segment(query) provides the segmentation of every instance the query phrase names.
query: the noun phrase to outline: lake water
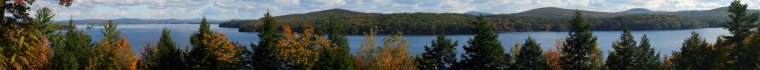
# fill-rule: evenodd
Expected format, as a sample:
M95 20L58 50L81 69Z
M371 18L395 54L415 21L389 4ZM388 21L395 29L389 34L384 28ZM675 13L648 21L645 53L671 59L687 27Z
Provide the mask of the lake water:
M147 44L152 43L156 43L160 37L162 28L166 27L171 30L172 39L182 48L187 48L189 45L189 41L190 35L199 30L199 24L121 24L116 28L121 31L123 36L128 39L128 40L132 46L132 50L138 53ZM631 31L637 41L642 35L647 34L653 47L664 55L670 53L675 50L679 50L684 39L689 36L691 31L694 31L698 32L710 42L714 42L717 37L721 35L731 35L727 30L720 28L703 28L699 29L673 30L641 31ZM507 32L505 33L499 33L499 38L505 50L510 50L517 42L521 43L530 36L537 40L541 45L543 50L554 49L555 43L558 39L563 39L568 35L567 32ZM218 25L212 25L211 29L216 32L226 34L231 40L250 47L250 43L257 43L259 39L256 32L238 32L236 28L219 28ZM619 39L620 33L623 31L594 31L593 33L598 39L598 43L605 53L609 52L613 50L611 47L613 41ZM430 44L431 41L435 39L436 35L409 35L404 36L410 44L410 51L415 54L421 53L424 49L423 46ZM95 27L87 30L85 25L78 25L79 29L90 33L94 42L104 38L100 32L104 27ZM472 35L448 35L448 38L459 42L458 53L462 53L463 51L461 46L466 45L466 41L473 37ZM354 53L359 49L359 44L364 41L363 36L347 36L348 40L349 40L351 52ZM389 36L377 36L377 41L380 45L383 38L388 37Z

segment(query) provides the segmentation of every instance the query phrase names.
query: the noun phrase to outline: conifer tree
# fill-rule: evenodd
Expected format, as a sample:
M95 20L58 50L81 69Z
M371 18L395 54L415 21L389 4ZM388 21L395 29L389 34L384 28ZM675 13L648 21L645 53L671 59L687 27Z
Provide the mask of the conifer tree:
M533 38L530 37L524 41L526 42L521 46L521 50L514 60L515 60L513 66L511 66L511 69L516 70L545 70L549 69L548 62L544 59L543 51L540 46L540 44L536 42Z
M143 54L143 56L151 56L149 57L143 57L145 63L146 69L162 70L173 69L180 69L185 68L183 52L181 50L177 49L175 45L176 45L173 41L171 37L170 32L167 28L164 28L161 36L158 43L153 49L155 49L154 52L149 52L149 50L145 50L147 54ZM145 48L148 49L150 48Z
M271 70L277 69L281 69L282 67L281 61L276 59L275 54L276 48L275 50L275 45L281 36L277 29L277 24L274 19L270 14L268 11L261 20L263 20L263 25L264 26L259 29L258 28L260 41L257 45L252 44L253 50L253 63L254 69Z
M335 20L335 18L331 18L330 21L328 29L328 34L329 34L328 38L331 42L331 47L327 48L321 48L320 53L320 57L318 61L319 64L317 64L316 69L323 70L344 70L355 69L353 60L352 59L349 48L348 44L348 40L346 39L344 34L343 31L345 31L342 26L340 21Z
M51 50L52 48L54 53L51 59L52 65L51 69L61 69L80 70L84 69L85 66L89 66L88 62L94 54L93 45L91 40L90 35L81 30L76 30L72 21L73 20L68 20L70 21L67 26L67 33L58 33L51 37L52 42L51 45Z
M625 70L626 69L631 69L636 70L633 68L640 64L635 63L640 61L638 61L638 57L636 54L640 53L638 51L637 53L638 48L636 44L636 42L630 32L627 28L625 28L619 40L616 40L612 45L614 51L610 53L605 65L607 69L621 69Z
M188 53L187 62L190 68L197 69L205 69L210 70L219 69L223 70L230 69L240 69L243 64L238 62L242 59L235 56L239 56L240 51L239 50L241 46L229 42L228 38L223 34L218 34L210 30L209 25L204 16L201 22L199 32L194 33L191 38L192 49Z
M139 59L131 49L130 45L127 41L127 39L123 38L120 31L116 30L117 25L111 20L107 21L109 22L103 25L105 30L101 30L102 35L104 35L104 38L97 43L95 51L97 51L95 61L96 65L94 69L107 69L128 70L133 70L137 69L137 65L138 59Z
M475 34L474 38L468 41L469 45L463 47L466 52L465 52L463 56L463 60L459 61L457 69L462 69L489 70L504 69L508 69L509 61L509 56L504 50L500 42L498 41L496 33L494 33L493 28L493 24L486 22L485 16L478 16L477 21L473 23L477 26L473 31Z
M566 44L565 44L561 51L562 55L560 56L561 62L563 69L574 70L596 70L600 69L601 59L601 52L598 46L596 36L593 36L591 30L590 31L591 24L585 22L584 18L580 12L576 11L574 16L570 22L570 29L569 36L566 40Z
M760 54L760 47L756 46L748 46L745 41L746 38L752 34L753 30L758 27L756 23L760 17L760 13L754 13L747 11L747 4L741 4L740 0L736 0L731 3L729 7L728 12L732 12L729 16L733 20L721 25L723 28L728 30L733 36L723 36L723 38L727 39L727 43L733 44L733 50L730 55L730 59L736 63L730 64L731 68L741 70L745 70L757 68L756 66L760 61L758 61ZM725 47L730 47L731 45L721 45ZM750 41L758 41L756 40L747 40Z
M641 39L640 44L637 51L638 56L636 63L636 64L640 64L633 67L636 68L640 68L646 70L653 70L662 69L663 67L663 62L664 61L660 60L660 54L659 52L655 52L655 49L649 44L649 40L647 36L648 35L643 35Z
M425 46L425 51L420 54L415 60L417 68L421 70L443 70L450 69L450 66L455 64L457 59L456 58L456 47L458 42L453 42L449 39L447 39L445 33L441 33L437 36L436 40L432 41L430 46Z
M670 62L672 62L674 69L679 70L686 70L705 69L721 69L719 68L712 67L711 63L711 59L708 58L711 54L709 49L710 45L697 33L696 32L692 32L691 36L684 40L684 42L679 52L673 52L673 55Z

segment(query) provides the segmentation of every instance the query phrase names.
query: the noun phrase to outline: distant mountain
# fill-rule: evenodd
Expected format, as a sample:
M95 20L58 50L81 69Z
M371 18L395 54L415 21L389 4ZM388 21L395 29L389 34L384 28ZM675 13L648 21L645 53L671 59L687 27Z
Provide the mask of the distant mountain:
M477 15L493 15L490 13L480 12L474 11L471 11L463 13L464 14Z
M628 14L637 14L648 13L653 12L653 11L643 8L634 8L632 9L627 10L625 11L619 12L617 13Z
M575 12L575 11L579 11L584 14L581 14L586 17L611 17L618 16L621 14L617 14L605 12L598 12L594 11L578 10L566 9L554 7L545 7L543 8L539 8L522 12L510 14L505 14L505 15L524 16L533 16L552 17L564 17L573 16Z
M501 32L516 31L567 31L568 21L578 10L586 18L588 23L593 23L592 30L622 30L622 28L628 27L632 30L656 30L685 29L711 27L717 27L718 21L724 21L728 20L728 16L727 8L723 7L710 10L671 11L654 11L642 8L635 8L624 11L616 12L604 12L581 10L552 7L544 7L516 13L506 14L494 14L486 15L487 21L495 24L494 29ZM361 34L370 30L375 30L381 34L388 34L396 32L402 32L406 34L433 34L442 30L452 34L467 34L472 30L469 30L472 25L471 22L475 21L473 14L485 14L487 13L473 11L462 13L369 13L359 12L342 9L330 9L320 11L298 14L293 14L278 16L273 16L278 23L290 25L297 31L305 25L313 26L318 30L334 20L344 25L349 25L345 33L354 34ZM255 31L262 23L256 19L250 19L248 20L233 20L221 23L219 27L237 28L241 31ZM757 10L749 10L752 12L760 12Z
M201 19L144 19L126 18L123 18L119 19L115 19L111 20L115 23L120 24L195 24L200 23ZM86 19L82 20L74 20L72 21L76 24L102 24L107 22L110 20L100 19ZM219 23L227 21L225 20L220 20L208 19L206 20L210 23ZM59 20L57 21L54 22L61 23L68 23L69 20Z

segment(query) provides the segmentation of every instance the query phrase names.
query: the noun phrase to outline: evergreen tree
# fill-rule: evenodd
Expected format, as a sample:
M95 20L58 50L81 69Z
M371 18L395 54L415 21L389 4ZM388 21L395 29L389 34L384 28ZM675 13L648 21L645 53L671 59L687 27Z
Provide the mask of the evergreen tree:
M148 51L145 52L149 54L143 54L143 56L151 56L149 57L143 57L144 63L146 67L146 69L163 70L172 69L180 69L185 68L183 54L184 54L181 50L177 49L175 45L176 45L173 41L171 37L170 32L167 28L163 28L162 34L157 45L158 46L155 46L156 51L152 53L148 53Z
M252 44L253 50L253 63L254 69L271 70L277 69L281 69L282 67L281 61L276 59L275 54L274 54L277 49L275 49L275 45L278 40L279 40L280 36L280 32L278 32L276 23L274 19L270 14L268 11L261 20L263 20L263 27L261 27L258 31L260 32L259 35L260 40L257 46Z
M663 63L660 59L660 53L658 52L656 53L654 48L649 44L649 40L647 37L647 35L643 35L641 39L641 41L637 51L637 60L635 64L640 64L632 68L640 68L644 70L653 70L662 69L663 67Z
M120 31L116 30L117 25L111 20L109 20L108 23L104 24L104 30L101 30L102 35L104 35L104 38L96 45L96 49L95 50L97 53L94 64L95 65L93 69L99 70L106 69L129 70L133 70L137 69L137 63L139 59L131 49L130 45L127 41L127 39L123 38Z
M94 54L93 45L89 34L81 30L75 30L72 20L68 20L71 21L68 23L67 32L62 34L58 33L51 37L52 42L51 45L51 50L52 48L54 53L51 59L52 65L51 69L78 70L82 70L85 66L89 66L88 63L91 58Z
M515 60L513 66L511 66L511 69L516 70L548 70L549 68L548 62L544 59L543 51L540 46L540 44L536 42L533 38L530 37L524 41L526 42L521 46L521 51L520 49L519 55L517 55Z
M593 36L591 30L590 31L591 24L585 22L585 20L579 11L575 11L575 15L570 22L570 29L569 36L566 40L566 44L565 44L561 51L562 55L560 56L561 62L563 69L574 70L596 70L600 69L601 59L601 52L599 49L596 36Z
M331 18L328 29L328 33L329 35L328 37L331 42L331 47L329 48L321 48L320 55L316 69L321 70L344 70L355 69L350 52L348 41L345 37L344 33L342 32L345 31L343 27L339 21L335 20L335 18Z
M496 39L498 38L496 34L493 30L493 25L487 22L484 16L478 16L477 21L473 23L477 26L473 31L475 34L474 38L468 41L469 45L463 47L466 52L462 55L463 59L458 63L459 67L458 69L466 69L485 70L508 69L509 62L509 54L505 53L500 42Z
M760 61L757 60L760 55L760 49L756 46L747 46L745 40L753 31L751 30L757 28L756 22L757 22L760 15L759 13L751 13L747 11L747 4L741 4L740 0L734 0L730 5L728 11L732 13L731 15L728 15L732 21L725 23L721 25L723 28L728 30L733 36L722 36L727 39L727 43L734 44L734 48L730 55L731 55L730 59L735 62L731 66L736 69L741 70L745 70L757 68L756 66ZM723 47L727 47L731 45L726 45ZM748 41L753 41L752 39Z
M420 54L415 60L417 68L421 70L443 70L450 69L450 66L457 62L456 61L456 47L458 42L453 42L449 39L447 39L445 33L440 33L434 41L431 41L431 46L425 46L425 51Z
M720 69L718 68L712 67L711 63L711 59L707 58L711 55L709 48L711 46L697 33L696 32L692 32L691 36L686 39L683 44L679 52L673 52L673 58L671 58L672 66L677 70L687 70L706 69L710 70L715 69Z
M637 47L636 42L630 32L627 28L625 28L619 40L616 40L612 45L614 51L610 53L605 65L607 69L620 69L624 70L628 69L637 70L633 68L639 66L637 65L640 65L635 62L639 62L637 54L639 54Z
M201 22L199 32L194 33L190 38L192 46L192 49L188 52L187 63L192 69L216 70L221 69L221 70L234 69L240 69L243 65L239 61L242 59L235 57L241 55L239 50L241 46L229 42L228 38L223 34L218 34L211 31L209 27L209 23L207 22L205 16Z

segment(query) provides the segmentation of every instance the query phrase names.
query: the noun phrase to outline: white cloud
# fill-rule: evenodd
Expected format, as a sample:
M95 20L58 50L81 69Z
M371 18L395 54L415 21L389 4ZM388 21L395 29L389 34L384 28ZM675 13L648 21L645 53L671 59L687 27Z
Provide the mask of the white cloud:
M458 13L470 11L477 11L495 13L515 13L532 9L544 7L554 7L609 12L623 11L632 8L645 8L657 11L703 10L727 6L732 0L74 0L74 4L70 7L65 7L57 6L57 0L43 0L37 2L33 10L42 7L51 7L57 14L56 19L66 19L70 16L76 19L103 19L126 18L168 19L174 18L181 19L199 18L204 15L212 19L255 19L261 17L264 12L268 10L274 15L296 14L335 8L340 8L362 12L385 13L412 12ZM750 7L756 9L760 8L760 0L746 0L742 3L748 3Z

